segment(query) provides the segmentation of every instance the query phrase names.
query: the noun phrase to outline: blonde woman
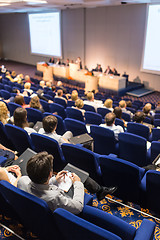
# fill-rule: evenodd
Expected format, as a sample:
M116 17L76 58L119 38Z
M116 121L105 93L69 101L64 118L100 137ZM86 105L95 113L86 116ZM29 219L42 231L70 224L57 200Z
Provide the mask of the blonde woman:
M30 95L34 92L33 91L31 88L30 90L31 84L30 82L26 82L24 85L24 91L27 91Z
M35 96L31 98L30 103L29 103L31 108L34 108L42 112L43 114L45 112L41 104L40 105L39 97L37 96Z
M111 99L107 99L104 103L104 107L105 107L111 111L112 113L113 111L113 106L112 108L113 101Z
M0 101L0 121L4 124L8 123L8 122L10 119L10 114L6 105L3 101Z
M86 110L82 109L84 105L83 100L81 99L77 99L75 102L75 106L77 107L72 107L81 111L83 116L84 116L85 111Z

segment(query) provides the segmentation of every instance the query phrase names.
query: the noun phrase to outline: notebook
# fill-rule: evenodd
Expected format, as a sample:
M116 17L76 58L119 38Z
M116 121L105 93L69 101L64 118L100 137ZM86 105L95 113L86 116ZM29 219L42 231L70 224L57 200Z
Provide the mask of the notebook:
M29 148L27 148L18 158L18 159L13 162L12 165L18 165L21 169L22 176L27 175L26 169L27 163L30 158L36 154L38 154Z
M42 129L43 127L43 126L42 122L38 121L37 121L33 128L37 133L41 127Z
M84 134L83 134L73 137L69 140L70 143L75 144L86 144L92 142L93 142L93 138L88 134L86 133Z
M76 167L73 165L69 163L65 166L64 170L68 170L69 172L77 174L80 178L82 183L84 183L89 176L89 173L81 169ZM70 188L67 193L68 196L73 197L74 191L73 185L71 185Z

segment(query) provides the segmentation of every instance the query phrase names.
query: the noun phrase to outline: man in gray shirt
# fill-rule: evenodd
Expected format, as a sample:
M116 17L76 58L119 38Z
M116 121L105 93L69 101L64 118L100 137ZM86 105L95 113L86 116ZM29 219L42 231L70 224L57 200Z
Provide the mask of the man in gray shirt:
M57 208L64 208L72 213L77 214L81 212L83 208L84 204L84 185L92 193L96 193L98 200L102 200L106 194L111 194L116 191L117 187L102 187L92 179L88 177L83 186L83 184L78 176L74 173L71 174L70 178L73 184L74 193L72 198L66 195L65 192L58 187L59 183L63 180L67 171L61 170L57 175L53 177L53 156L48 154L47 152L40 152L32 157L27 164L27 172L28 176L24 176L20 178L18 182L17 187L46 201L51 210L53 211Z

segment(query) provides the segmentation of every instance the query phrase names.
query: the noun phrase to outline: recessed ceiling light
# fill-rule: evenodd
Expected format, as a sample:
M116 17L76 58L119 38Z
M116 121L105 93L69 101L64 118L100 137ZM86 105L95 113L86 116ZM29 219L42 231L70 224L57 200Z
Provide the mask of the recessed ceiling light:
M8 3L0 3L0 7L5 6L11 5Z

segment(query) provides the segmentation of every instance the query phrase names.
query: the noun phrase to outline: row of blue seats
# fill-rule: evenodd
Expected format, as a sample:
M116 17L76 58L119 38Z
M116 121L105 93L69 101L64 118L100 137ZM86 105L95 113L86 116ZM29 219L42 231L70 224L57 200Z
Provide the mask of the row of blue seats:
M18 127L6 123L5 128L9 138L20 153L24 152L28 147L31 148L37 152L46 151L54 156L54 163L53 167L55 171L60 171L69 162L74 165L88 172L89 172L90 176L101 184L108 185L117 185L118 189L116 193L119 198L126 200L140 203L141 199L140 192L142 193L141 188L141 181L143 177L144 173L144 169L143 169L137 165L142 166L142 159L137 155L141 155L141 151L137 151L132 149L127 146L129 145L124 145L123 150L125 155L127 151L132 151L133 159L137 164L127 161L120 159L114 156L112 157L106 155L104 156L100 155L82 147L77 146L70 144L64 144L60 147L56 140L40 134L36 133L32 133L29 137L26 131ZM153 142L151 148L152 152L157 155L160 151L160 142ZM143 205L146 200L144 197L144 202L142 201ZM122 159L124 158L121 156ZM139 161L138 163L137 158Z
M79 240L83 239L110 240L153 240L154 237L155 223L151 221L144 219L141 224L141 226L137 229L121 219L115 216L113 216L99 209L86 205L85 205L83 210L81 214L77 216L71 213L64 209L59 208L52 212L49 208L45 201L36 197L17 188L5 181L0 181L0 190L1 196L0 200L3 205L3 207L6 206L5 210L10 209L10 213L12 212L14 217L16 217L19 221L25 227L26 231L31 231L35 234L42 240L48 240L52 239L59 240L66 240L75 239ZM3 209L5 214L4 208Z

